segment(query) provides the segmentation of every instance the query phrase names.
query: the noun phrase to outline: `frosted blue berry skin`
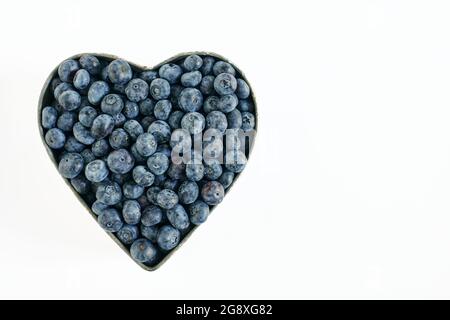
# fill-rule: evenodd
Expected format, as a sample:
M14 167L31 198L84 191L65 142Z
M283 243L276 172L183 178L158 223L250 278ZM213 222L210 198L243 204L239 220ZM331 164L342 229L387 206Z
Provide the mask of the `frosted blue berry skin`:
M149 83L158 77L158 73L156 71L150 70L145 70L140 73L139 73L138 77L143 80Z
M169 251L176 247L180 241L181 235L180 231L173 227L169 225L165 225L160 228L157 235L157 243L160 248L165 251Z
M169 98L173 106L178 106L178 100L181 93L184 88L183 86L176 84L172 85L171 84L171 88L170 97Z
M55 127L58 116L58 112L57 111L54 107L49 106L42 108L41 117L41 124L43 128L49 129Z
M179 110L175 110L177 111L172 112L169 117L167 121L167 122L171 128L173 130L181 128L181 121L185 113Z
M64 91L60 96L59 95L58 102L65 110L70 111L77 109L81 104L81 97L79 93L73 90L66 90L68 91Z
M110 207L109 206L97 200L92 204L91 209L94 213L94 214L99 215L106 209Z
M112 232L116 232L120 230L122 228L123 224L119 213L116 209L112 208L107 208L109 209L104 209L97 219L99 224L105 231Z
M228 151L225 155L225 167L230 171L236 173L242 172L244 170L247 160L245 154L238 150L231 150L233 151Z
M239 100L239 102L237 106L237 109L242 112L254 112L254 106L252 102L250 100L246 99L244 100Z
M181 76L181 84L185 87L195 87L199 85L202 79L202 75L200 71L193 71L185 73Z
M238 104L238 99L236 95L234 94L227 94L229 95L224 95L220 97L217 105L217 109L222 112L224 113L228 113L234 110Z
M107 205L115 205L119 203L122 199L122 191L120 186L118 183L114 182L106 181L108 182L102 182L97 189L96 194L96 198L101 202Z
M130 145L131 139L128 133L122 128L118 128L113 130L108 139L111 147L116 150L128 147Z
M132 199L134 200L139 198L144 192L144 187L141 186L133 182L128 182L123 185L123 194L126 199Z
M156 119L161 120L167 120L172 110L172 105L170 101L168 100L159 100L155 105L154 110L155 111L153 111L156 118Z
M226 189L231 185L234 179L235 175L233 172L227 170L222 173L218 180L223 186Z
M79 62L82 68L86 70L92 75L98 75L101 71L101 64L97 57L88 54L84 54L79 58Z
M203 107L203 111L206 115L207 114L213 111L217 111L218 109L219 98L216 96L209 96L205 101Z
M223 171L222 169L222 165L217 161L211 161L210 163L206 164L205 163L204 177L209 180L216 180L221 176Z
M137 151L136 144L134 144L136 143L132 144L131 149L130 147L131 154L134 158L135 159L135 163L140 165L144 163L147 159L147 158L143 156Z
M186 112L192 112L200 110L203 104L203 96L201 92L197 89L195 88L186 88L182 90L178 99L178 104L181 110L182 110Z
M96 139L102 139L106 137L113 131L115 124L113 117L107 114L101 114L95 118L92 125L90 129L91 135Z
M63 131L57 128L53 128L49 130L48 130L46 134L45 135L45 139L46 143L50 148L55 149L59 149L63 148L66 140L66 137Z
M110 153L107 158L107 163L109 168L113 173L124 174L131 171L133 169L134 165L134 159L129 152L125 149L118 149L120 150L115 150Z
M215 181L207 181L203 186L201 192L201 194L203 201L209 205L216 205L220 203L223 199L225 194L224 187L219 182Z
M59 65L58 70L58 74L60 79L65 82L71 82L75 74L79 69L80 67L77 61L73 59L69 59L64 61Z
M203 95L210 95L214 93L214 79L216 79L212 76L210 75L202 78L200 84L199 89Z
M80 90L82 90L86 89L89 85L91 80L90 75L88 71L83 69L81 69L77 71L74 77L73 82L74 87Z
M211 75L213 71L213 67L215 62L215 59L214 58L210 56L205 56L207 57L203 57L203 63L200 69L201 73L202 71L203 76Z
M211 111L206 117L206 128L209 129L217 129L222 134L224 134L228 126L227 118L226 118L225 114L219 111Z
M60 95L64 92L69 90L73 90L74 88L71 84L66 82L63 82L56 86L56 87L54 90L54 96L56 100L58 100Z
M185 179L185 175L186 165L183 163L178 164L174 163L171 163L168 170L167 169L167 174L170 178L178 180L183 179Z
M237 109L235 109L226 114L227 120L227 128L230 129L237 129L241 128L242 124L242 117L241 112Z
M149 90L152 97L157 100L166 99L169 97L170 93L170 85L168 81L159 77L151 82Z
M128 100L125 103L123 111L122 111L126 118L131 119L132 119L136 118L139 114L139 106L136 102L132 102Z
M203 223L207 220L207 218L209 215L209 206L204 202L200 200L198 200L189 206L189 215L191 223L195 225L199 225Z
M241 127L244 132L254 129L255 125L255 118L253 114L249 112L243 112L242 115L242 127Z
M158 231L159 231L159 228L156 226L147 227L147 226L141 224L140 229L141 235L149 240L154 243L156 243Z
M130 253L133 259L139 262L144 263L150 263L156 259L157 255L157 250L153 244L147 239L143 238L140 239L136 240L135 240L131 246L130 249Z
M152 186L148 188L146 192L146 196L149 202L156 205L157 203L156 198L159 193L161 190L162 189L156 186Z
M152 185L155 179L154 174L145 166L141 165L134 167L134 168L132 172L133 180L139 185L144 187L148 187Z
M143 210L141 218L141 222L143 225L148 227L153 226L158 224L162 221L163 215L163 211L158 206L154 205L150 205Z
M197 70L201 68L203 64L203 59L198 55L194 54L189 56L184 59L183 64L184 69L188 71L192 71Z
M65 153L61 158L59 162L58 169L59 172L63 177L68 178L73 178L77 176L82 170L84 165L84 160L82 156L78 153Z
M235 69L234 68L230 63L222 61L218 61L214 64L213 69L213 74L216 76L223 73L228 73L234 76L236 73Z
M117 236L120 241L126 245L132 244L138 237L139 235L139 230L137 226L131 225L125 225L117 232Z
M239 99L246 99L249 97L250 93L250 88L246 82L242 79L237 79L237 83L236 94Z
M225 95L234 93L237 87L237 81L235 77L232 74L228 73L222 73L217 76L216 77L214 81L214 88L216 92L220 95Z
M132 119L125 122L123 126L123 129L128 133L132 140L136 140L138 137L140 135L145 132L141 125L138 121Z
M102 99L101 104L101 108L102 112L103 112L112 116L113 116L121 112L124 106L124 103L122 99L119 95L115 94L108 94Z
M132 76L133 73L130 65L126 61L119 59L117 59L113 61L108 65L108 72L107 74L110 81L115 84L124 84L131 80Z
M156 121L152 123L149 127L147 131L152 134L154 135L158 144L166 143L170 141L171 132L171 128L170 127L165 121L161 120L156 120Z
M190 204L194 202L198 197L199 193L199 189L198 184L192 181L185 181L183 182L182 182L178 189L178 195L180 203L185 204Z
M157 143L156 139L154 135L150 133L141 133L143 134L139 135L136 141L136 148L139 153L140 154L145 157L147 157L151 155L156 151L157 147Z
M184 115L181 121L181 128L182 128L186 130L192 135L198 134L202 132L204 130L206 123L205 117L200 113L198 112L189 112Z
M181 67L176 64L172 63L168 63L161 66L159 70L159 76L164 79L168 81L171 85L175 83L179 80L181 76L183 71L182 71Z
M92 182L97 183L103 181L108 177L109 171L106 164L103 160L97 159L90 162L85 166L85 170L84 172L87 179Z
M177 190L180 184L180 180L172 179L166 179L163 184L162 188L165 189L169 189L175 191Z
M78 153L82 152L85 148L86 147L85 145L81 143L72 136L69 136L66 140L65 144L64 145L64 149L68 152L74 152Z
M96 159L91 150L89 149L84 149L81 153L82 156L84 160L85 165L86 164Z
M110 148L108 141L105 139L101 139L96 141L92 144L91 151L92 149L93 153L97 158L101 158L107 156L109 152Z
M186 178L192 181L200 181L204 176L204 165L201 163L190 163L186 164Z
M74 125L76 121L76 115L72 112L66 112L68 111L64 112L58 117L57 123L57 127L62 130L66 132L72 131Z
M148 116L153 115L153 113L155 105L154 101L150 98L147 98L139 102L139 110L140 114L144 116Z
M174 207L178 202L178 196L173 190L167 189L162 189L158 194L156 198L156 201L159 206L164 209L170 209Z
M88 101L93 105L99 105L102 100L110 91L109 85L104 81L96 81L91 84L91 85L88 90Z
M134 79L129 82L125 89L125 93L128 99L133 102L138 102L143 100L146 99L149 93L149 85L144 80L140 79L136 78L138 79Z
M83 195L87 194L90 190L90 182L86 179L84 175L80 174L79 175L71 179L70 182L71 184L74 188L79 194Z
M141 118L140 122L144 130L144 132L146 132L151 124L155 121L158 120L152 115L148 116L146 116L142 118Z
M166 211L166 215L168 219L172 226L180 230L184 230L188 228L189 226L190 220L189 222L189 217L183 206L179 204L176 204L173 208L169 209Z
M90 128L92 125L94 120L98 115L97 110L94 108L90 106L85 106L80 109L80 110L78 114L78 121L84 126Z
M141 218L141 207L137 200L125 200L122 209L122 215L125 222L130 225L135 225L139 223Z

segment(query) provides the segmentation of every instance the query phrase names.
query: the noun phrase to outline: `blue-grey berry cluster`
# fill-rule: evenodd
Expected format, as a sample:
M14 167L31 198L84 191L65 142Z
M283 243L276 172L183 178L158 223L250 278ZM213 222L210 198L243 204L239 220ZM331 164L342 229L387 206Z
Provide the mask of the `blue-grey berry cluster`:
M176 247L187 233L195 226L205 222L212 207L220 203L233 181L244 168L249 151L230 147L223 137L223 133L255 130L256 122L254 105L249 86L232 64L208 55L191 55L163 65L156 70L140 70L121 59L112 60L87 54L75 59L69 59L61 63L50 86L52 98L41 111L41 120L45 141L57 160L60 174L66 178L98 217L98 222L103 229L114 234L129 250L134 260L151 266L157 264L168 252ZM173 151L182 144L193 144L194 135L202 135L208 129L211 136L201 142L201 146L211 154L223 154L225 162L204 159L194 151L187 162L177 164L173 159Z

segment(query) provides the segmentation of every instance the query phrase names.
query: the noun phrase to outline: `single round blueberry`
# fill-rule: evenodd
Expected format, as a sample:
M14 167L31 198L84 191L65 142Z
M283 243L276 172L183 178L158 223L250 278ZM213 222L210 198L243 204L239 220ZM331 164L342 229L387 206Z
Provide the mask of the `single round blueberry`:
M217 76L222 73L228 73L235 76L236 72L234 68L230 63L222 61L218 61L214 64L213 68L213 72L215 76Z
M236 173L242 172L245 167L247 161L246 157L244 153L238 150L231 150L233 151L228 151L225 156L225 167L230 171Z
M228 171L223 172L219 179L218 180L224 187L225 189L229 187L232 183L234 179L234 175L235 176L233 172L226 170Z
M74 178L72 178L70 182L73 187L79 194L83 195L87 194L90 190L90 182L86 179L84 175L80 174Z
M153 183L155 178L153 173L149 171L149 169L144 166L136 166L133 170L132 174L133 176L133 180L139 185L145 187L151 186Z
M199 225L203 223L207 220L207 218L209 215L209 206L204 202L200 200L198 200L189 206L189 214L191 223L195 225Z
M63 177L68 178L73 178L77 176L82 170L84 165L84 160L82 156L78 153L67 153L62 156L62 157L59 163L58 168L59 172Z
M204 113L208 114L209 113L213 111L217 111L218 109L219 98L216 96L209 96L205 101L203 108Z
M241 127L244 132L250 131L250 130L254 129L255 125L255 118L253 114L249 112L243 112L242 115L242 127Z
M85 148L85 145L79 142L75 137L71 136L69 136L66 140L64 147L65 150L69 152L74 152L78 153L82 152Z
M229 95L224 95L220 97L217 106L218 111L220 111L226 113L230 112L234 110L238 104L238 99L236 95L234 94L227 94Z
M237 83L236 79L232 74L226 73L221 73L215 78L214 83L214 88L216 92L220 95L225 95L234 93L237 87Z
M203 59L198 55L194 54L185 58L185 59L183 62L183 66L186 70L190 71L197 70L201 68L203 63Z
M58 99L58 102L65 110L70 111L77 109L81 104L81 97L79 93L73 90L68 90L61 93L61 94Z
M133 243L130 248L130 253L133 259L139 262L144 263L149 263L156 259L157 255L157 250L149 240L142 238L133 242Z
M154 114L157 120L167 120L169 117L170 113L172 109L172 105L170 101L168 100L159 100L156 104L154 108Z
M109 152L110 148L108 141L105 139L100 139L93 143L91 149L96 157L101 158L107 156Z
M213 94L214 90L214 76L205 76L201 81L199 88L199 89L203 95L209 95Z
M144 192L144 187L141 186L133 182L128 182L123 185L123 194L125 198L130 199L138 199Z
M46 134L45 135L45 140L48 146L53 149L59 149L63 147L65 143L66 139L65 135L62 130L61 130L57 128L53 128L49 130L48 130Z
M242 79L237 79L237 85L236 94L239 99L246 99L249 97L250 93L250 88L246 82Z
M75 88L70 84L65 82L61 82L54 90L54 96L56 100L59 100L60 95L64 92L69 90L73 90Z
M206 164L205 163L204 177L209 180L216 180L221 176L223 171L222 168L221 164L217 160L215 161L210 161L210 163Z
M210 128L219 130L221 134L224 134L226 129L228 125L227 120L225 114L219 111L211 111L206 117L206 128L210 130Z
M63 112L58 118L57 123L57 127L62 130L67 132L72 131L73 128L76 120L76 116L75 113L71 112Z
M65 82L71 82L75 74L79 69L79 65L77 61L72 59L69 59L64 61L59 65L58 70L58 74L60 79Z
M80 90L86 89L89 86L90 82L90 76L88 71L84 69L81 69L76 72L76 73L73 80L74 87Z
M166 99L169 97L170 93L170 85L168 81L164 79L158 78L154 80L153 80L150 85L150 93L153 98L157 100Z
M207 57L203 57L203 64L200 70L204 76L209 75L212 73L212 70L215 63L215 59L214 58L210 56L205 56Z
M157 235L157 242L159 247L164 250L167 251L171 250L177 246L180 241L181 236L180 231L168 225L165 225L160 228Z
M189 112L191 113L186 113L183 117L181 121L181 127L186 130L192 135L198 134L202 132L204 130L205 126L205 118L201 113L197 112Z
M166 172L169 167L169 159L165 154L158 152L156 152L148 158L147 163L147 165L149 169L153 174L157 175L161 175L165 172Z
M104 161L99 159L98 159L88 163L85 168L85 175L86 177L89 181L97 183L102 181L106 179L109 173L109 171Z
M158 73L156 71L150 70L145 70L140 73L139 73L138 77L143 80L149 83L153 80L157 78L158 77Z
M100 73L101 71L101 64L97 57L88 54L84 54L79 58L79 62L82 68L86 70L92 75L96 75Z
M202 80L202 75L200 71L192 71L190 72L184 73L181 77L181 84L186 87L195 87L200 84L200 83Z
M124 106L124 103L122 99L119 95L115 94L108 94L102 99L101 104L101 111L112 116L117 114L121 112Z
M109 206L97 200L92 204L91 209L96 215L100 215L104 210L109 208Z
M91 104L96 105L98 105L102 100L109 92L109 87L107 83L103 81L94 81L89 88L88 93L88 100Z
M117 232L117 236L120 241L126 245L132 244L138 237L139 235L139 230L137 226L129 225L125 225Z
M47 106L42 109L41 116L41 124L43 128L49 129L55 127L58 116L58 112L55 108L50 106Z
M156 198L157 203L161 208L166 209L170 209L174 207L178 202L178 196L173 190L167 189L162 189L158 194Z
M84 160L84 163L88 163L96 159L94 155L90 149L84 149L81 153L82 156Z
M226 114L228 127L230 129L237 129L241 127L242 125L242 117L241 113L237 108Z
M219 182L215 181L208 181L208 182L204 184L201 193L203 200L209 205L217 205L223 200L225 192L224 191L224 187Z
M134 159L126 149L121 149L113 151L108 155L107 159L107 163L110 170L115 173L124 174L132 170L134 165Z
M186 164L186 178L192 181L200 181L204 176L204 166L201 162L199 163L190 163Z
M129 146L131 140L129 135L125 130L121 128L118 128L113 130L109 137L109 143L114 150L125 148Z
M186 88L181 91L178 101L179 108L186 112L191 112L198 111L202 106L203 102L203 98L202 94L198 89L194 88Z
M247 100L239 100L239 102L237 108L238 109L242 112L254 112L254 106L252 102L250 100L246 99Z
M167 210L166 213L168 219L172 226L180 230L184 230L188 228L190 223L188 214L187 213L182 205L178 204L177 204L172 208Z
M113 117L107 114L101 114L95 118L91 127L90 131L92 136L97 139L102 139L109 135L113 130L115 125L115 123Z
M111 232L116 232L120 230L122 228L123 224L119 213L116 209L112 208L107 208L109 209L104 209L100 215L98 217L98 222L101 227L106 231Z
M78 119L80 123L84 126L89 128L91 127L94 120L97 116L98 114L95 108L94 108L90 106L85 106L81 108L78 115Z
M107 181L100 184L96 192L96 198L101 202L108 205L114 205L120 202L122 198L122 192L121 188L118 183L114 182Z
M123 110L123 114L124 114L126 118L131 119L136 118L139 114L139 106L136 102L132 102L127 100L125 103L124 109Z
M139 102L139 110L142 116L147 116L153 115L154 108L155 106L154 102L151 98L147 98Z
M176 163L172 163L167 171L167 174L170 178L178 180L183 179L185 179L185 173L186 167L185 163L181 163L177 164Z
M171 134L171 130L169 125L164 121L160 120L156 120L156 121L152 123L149 127L147 131L155 136L155 138L158 144L169 142Z
M150 205L143 210L141 220L142 225L147 226L153 226L160 223L162 220L163 214L162 209L155 205Z
M192 181L185 181L179 186L178 190L178 194L180 203L185 204L190 204L194 202L198 197L199 193L199 188L196 182Z
M137 139L139 135L140 135L145 132L144 131L142 127L138 121L134 120L129 120L124 123L123 128L129 135L131 138L131 139L135 140Z
M151 155L156 151L157 147L157 143L156 139L154 135L150 133L141 133L136 140L136 148L137 150L142 156L147 157Z
M156 205L157 203L156 199L157 197L157 196L161 190L162 189L156 186L152 186L147 189L146 196L149 202ZM156 175L155 179L157 177Z
M141 224L140 228L141 234L142 236L155 243L157 239L157 236L159 229L157 226L153 226L149 227L146 226Z
M181 76L182 72L182 71L181 67L177 65L172 63L168 63L161 66L159 70L159 76L164 79L168 81L171 85L177 82Z
M125 93L128 99L133 102L138 102L143 100L146 99L149 93L149 85L144 80L140 79L132 79L128 84L125 89Z
M137 200L126 200L123 205L122 212L123 218L126 223L131 225L135 225L139 223L141 218L141 207Z
M132 76L132 70L130 65L126 61L119 59L117 59L113 61L108 65L108 78L112 83L117 84L124 84L131 80Z
M173 112L172 112L169 117L167 121L167 122L171 128L173 130L181 128L181 121L185 113L181 111L177 110Z

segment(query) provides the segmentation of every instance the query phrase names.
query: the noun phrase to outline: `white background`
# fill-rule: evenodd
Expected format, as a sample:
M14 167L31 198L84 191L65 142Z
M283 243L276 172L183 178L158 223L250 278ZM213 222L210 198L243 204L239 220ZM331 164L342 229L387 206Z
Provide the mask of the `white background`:
M450 3L445 1L233 1L3 1L0 5L0 298L145 298L149 299L280 298L450 298ZM63 59L79 52L101 52L115 54L134 62L151 66L180 52L194 50L214 51L230 59L246 73L259 103L259 132L253 154L240 180L212 216L162 268L152 273L141 270L108 237L77 201L50 162L38 135L36 108L41 87L49 72Z

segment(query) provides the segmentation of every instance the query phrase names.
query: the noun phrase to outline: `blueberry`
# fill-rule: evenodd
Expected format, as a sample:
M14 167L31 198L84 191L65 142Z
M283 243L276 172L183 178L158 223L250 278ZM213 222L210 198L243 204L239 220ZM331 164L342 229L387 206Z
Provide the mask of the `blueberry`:
M139 135L136 141L136 148L137 150L142 156L147 157L151 155L156 151L157 147L157 143L156 139L154 135L150 133L144 133L140 135Z
M184 230L188 228L190 223L188 214L187 213L182 205L178 204L177 204L172 208L167 210L166 213L168 219L172 226L180 230Z
M253 103L249 100L248 99L246 100L239 100L239 102L237 106L237 110L238 109L242 112L254 112L254 107Z
M200 181L204 176L204 166L201 162L199 163L190 163L186 164L186 178L192 181Z
M225 115L225 114L219 111L211 111L206 117L206 128L210 129L211 128L219 130L223 135L228 126L227 119Z
M191 223L195 225L199 225L203 223L207 220L207 218L209 215L209 206L204 202L200 200L198 200L189 206L189 214Z
M202 107L203 101L203 97L201 93L198 89L194 88L186 88L182 90L178 99L178 104L181 109L186 112L192 112L197 111Z
M133 182L126 182L123 186L123 194L125 198L130 199L138 199L144 192L144 187L141 186Z
M250 88L246 82L242 79L237 79L237 84L236 95L237 95L239 99L246 99L249 97L250 93Z
M192 112L184 115L181 122L181 127L186 130L192 135L201 133L205 127L205 117L201 114L197 112Z
M80 90L86 89L89 86L90 82L90 77L89 72L83 69L81 69L76 72L76 73L73 80L74 87Z
M148 98L146 98L139 103L139 110L141 114L141 115L148 116L153 115L154 109L154 103L152 99Z
M158 232L157 237L157 242L159 247L164 250L167 251L171 250L177 246L180 241L180 237L181 237L180 231L168 225L164 225L166 226L162 226Z
M218 61L214 64L213 68L213 72L215 76L217 76L222 73L228 73L235 76L236 72L232 65L229 63L222 61Z
M140 73L139 73L138 77L143 80L149 83L158 77L158 73L156 71L150 70L145 70Z
M131 138L131 139L135 140L137 139L139 135L140 135L145 132L144 131L142 127L138 121L134 120L129 120L124 123L123 128L129 135Z
M133 102L138 102L143 100L146 99L149 93L149 85L144 80L140 79L132 79L128 84L125 89L125 93L128 99Z
M209 113L213 111L217 111L218 109L219 98L216 96L209 96L205 101L203 108L204 113L208 114Z
M176 85L174 85L171 86L170 100L173 106L178 106L178 100L181 93L184 88L183 86L174 84Z
M101 227L106 231L111 232L115 232L119 231L122 227L123 223L117 210L113 208L107 208L109 209L104 209L100 215L98 217L98 222Z
M201 81L199 88L202 94L207 95L211 95L214 91L214 77L212 76L205 76Z
M130 144L130 137L127 132L123 129L122 128L118 128L113 130L109 137L109 143L112 148L116 150L128 147Z
M132 70L130 65L126 61L119 59L117 59L113 61L108 65L108 78L112 83L117 84L124 84L131 80L132 76Z
M185 58L185 59L183 62L183 66L186 70L191 71L200 69L202 67L203 61L201 57L198 55L194 54Z
M72 130L76 120L76 116L75 113L71 112L63 112L59 117L57 121L57 127L62 130L67 132Z
M234 94L227 94L229 95L224 95L220 97L217 105L217 109L222 112L226 113L230 112L234 110L238 104L238 99L236 95Z
M84 163L88 163L96 159L94 155L90 149L84 149L81 153L82 156L84 160Z
M249 112L243 112L242 115L242 130L245 132L252 130L255 126L255 118L253 114Z
M192 181L185 181L179 186L178 191L179 201L183 204L190 204L194 202L198 197L199 193L199 189L197 183L196 183Z
M162 189L158 194L156 198L156 201L159 206L164 209L170 209L174 207L178 202L178 196L173 190L167 189Z
M169 166L169 159L165 154L158 152L156 152L148 158L147 163L147 165L149 169L153 174L157 175L161 175L165 172L166 172Z
M237 129L241 127L242 125L242 117L241 113L237 108L226 114L228 126L227 127L231 129Z
M205 56L207 57L203 57L203 64L200 70L204 76L209 75L212 73L213 66L215 62L215 60L214 58L210 56Z
M90 190L90 182L86 179L84 175L80 174L74 178L72 178L70 182L73 187L78 193L82 195L87 194Z
M48 130L46 134L45 135L45 140L48 146L53 149L59 149L63 147L65 143L66 139L65 135L62 130L61 130L57 128L53 128L49 130Z
M139 185L144 186L142 187L147 187L153 184L155 178L153 173L150 172L149 169L144 166L136 166L133 170L132 174L133 176L133 180Z
M79 68L79 65L77 61L72 59L68 59L61 63L58 68L58 74L60 79L65 82L71 82L76 72Z
M131 225L135 225L139 223L141 218L141 207L137 200L125 200L123 204L122 212L123 218L126 223Z
M224 187L225 189L229 187L232 183L234 179L234 173L230 171L226 170L228 171L223 172L219 179L218 180Z
M204 177L209 180L217 180L222 174L222 167L218 160L214 161L211 161L207 164L205 164Z
M86 177L89 181L97 183L102 181L106 179L109 173L109 171L104 161L99 159L90 162L86 165L85 170L85 175Z
M148 129L148 132L154 135L158 144L165 143L169 141L170 140L171 132L170 126L164 121L160 120L157 120L150 125Z
M101 158L107 156L110 148L108 141L105 139L100 139L93 143L91 149L96 157Z
M98 115L96 109L90 106L85 106L79 110L78 119L80 123L86 127L90 128L91 127L94 120L97 116Z
M134 159L126 149L120 149L118 150L113 151L108 155L107 159L107 163L110 170L115 173L123 174L128 172L132 170L134 165Z
M186 165L183 163L178 164L172 163L167 171L167 174L170 178L179 180L180 179L185 179L185 175Z
M103 81L108 81L108 82L110 81L108 75L108 66L105 67L101 70L100 77Z
M131 147L131 153L134 158L136 162L136 163L141 164L146 162L147 158L141 155L138 151L136 147L136 143L134 143Z
M121 201L122 197L122 192L121 188L118 183L114 182L106 181L108 182L101 183L97 189L96 194L96 198L101 202L107 205L113 205L117 204Z
M144 131L147 131L149 127L156 119L153 115L151 115L149 116L143 117L140 122L141 122L142 128L143 126Z
M142 225L149 227L158 224L162 221L163 213L161 209L158 206L154 205L150 205L143 210L141 220Z
M139 234L139 230L137 226L129 225L125 225L117 232L117 236L120 241L126 245L131 244L138 238Z
M115 123L113 117L107 114L101 114L95 118L91 127L90 131L93 137L97 139L102 139L109 135L113 130L115 125Z
M68 90L61 93L61 94L58 99L58 102L65 110L70 111L77 109L81 104L81 97L79 93L73 90Z
M171 85L172 84L176 83L179 79L182 73L182 71L181 67L177 65L172 63L168 63L161 66L159 70L159 76L164 79L168 81Z
M125 103L124 109L123 110L123 114L124 114L126 118L131 119L136 118L139 114L139 106L136 102L132 102L127 100Z
M167 120L169 117L172 107L171 102L168 100L159 100L156 104L154 108L154 114L157 120Z
M235 77L231 74L227 73L221 73L215 78L214 83L214 88L216 92L220 95L233 94L237 87L237 82Z
M97 200L92 204L91 209L96 215L100 215L104 210L109 208L109 206Z
M230 171L236 173L242 172L245 167L247 159L246 160L245 154L238 150L234 150L227 152L225 156L225 167Z
M202 74L199 72L201 71L193 71L185 73L181 76L181 84L186 87L195 87L200 84L200 83L202 79Z
M157 152L160 152L164 154L169 158L171 157L171 147L170 149L169 145L165 144L159 144L157 150Z
M58 78L53 78L50 84L50 87L52 91L53 93L58 85L59 86L62 83L64 82L62 81Z
M147 189L146 196L149 202L156 205L157 203L156 199L157 197L157 196L161 190L159 187L155 186L152 186Z
M42 109L41 118L41 124L43 128L49 129L55 127L58 116L58 112L55 108L50 106L47 106Z
M82 156L78 153L67 153L62 156L62 157L59 163L58 168L59 171L62 176L66 178L73 178L77 176L82 170L84 165L84 160Z
M154 80L153 80L150 85L150 93L153 98L157 100L166 99L169 97L170 93L170 85L168 81L164 79L158 78Z
M71 152L75 152L79 153L83 151L85 149L85 145L79 142L75 137L71 136L69 136L66 140L64 147L66 151Z
M142 238L133 242L133 243L130 248L130 253L133 259L139 262L144 263L149 263L156 259L157 255L157 250L149 240Z
M174 191L177 190L180 184L180 180L172 179L166 179L163 184L162 188L165 189L169 189Z
M223 200L225 192L224 191L224 187L219 182L215 181L209 181L204 184L202 189L201 192L202 197L205 203L209 205L217 205Z
M181 128L181 121L184 115L184 112L177 110L173 112L172 112L169 117L167 121L172 130L178 129Z
M61 82L54 90L54 96L56 100L59 100L60 95L64 92L69 90L73 90L74 89L72 85L68 83L64 82Z
M86 70L92 75L96 75L100 73L101 71L101 66L100 62L97 57L88 54L84 54L79 58L79 62L82 68Z
M101 104L101 111L112 116L121 112L124 106L124 103L122 99L119 95L115 94L108 94L102 99Z
M153 242L156 242L159 228L156 226L147 227L147 226L141 224L140 228L141 234L144 237Z
M107 83L103 81L94 81L89 88L88 93L88 100L91 104L96 105L97 105L102 101L103 97L107 95L109 92L109 87Z

